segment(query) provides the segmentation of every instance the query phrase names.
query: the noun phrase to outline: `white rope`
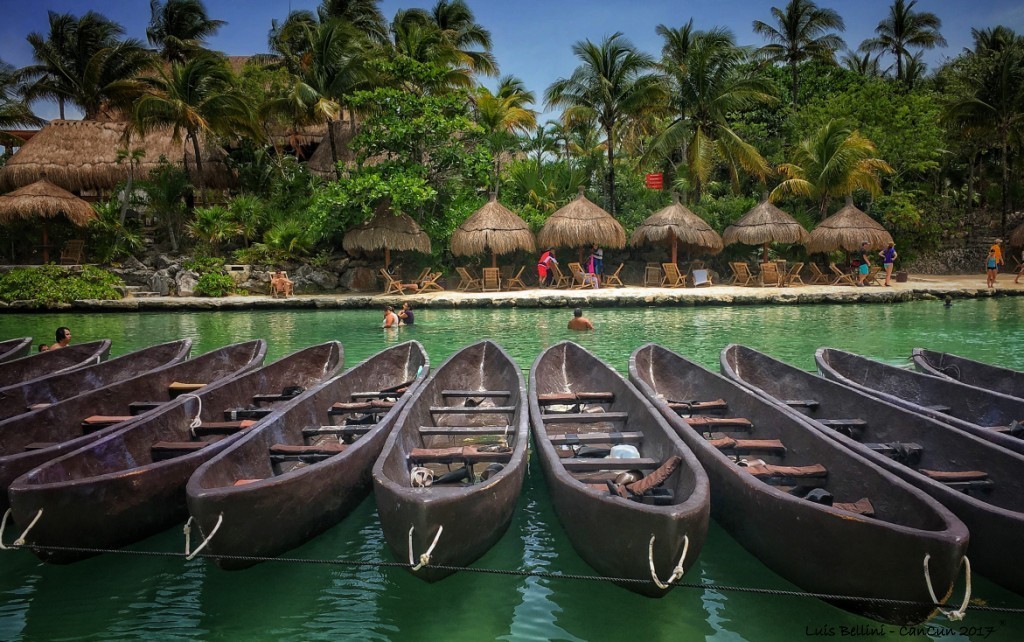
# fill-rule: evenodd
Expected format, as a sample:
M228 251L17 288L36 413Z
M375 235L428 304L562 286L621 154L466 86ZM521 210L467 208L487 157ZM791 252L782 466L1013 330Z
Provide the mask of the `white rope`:
M951 621L959 621L964 619L972 591L971 582L971 568L968 556L963 556L963 564L966 568L966 583L964 600L959 608L955 610L947 611L939 608L940 612ZM927 587L930 596L934 604L941 604L940 600L936 596L931 581L929 569L929 564L930 554L926 554L924 558L924 574Z
M432 553L443 531L443 525L438 527L437 533L433 541L425 553L419 555L419 563L416 562L413 550L413 535L415 526L410 527L408 539L409 563L413 572L417 571L423 567L429 564Z
M653 549L655 541L655 536L653 533L649 543L649 560L651 576L655 584L661 589L665 590L671 588L671 585L683 577L685 570L683 565L687 555L689 542L688 537L684 535L684 546L682 554L677 564L674 568L669 578L664 583L660 580L657 574L653 557L654 553Z
M192 398L197 401L198 405L195 416L190 423L189 428L190 433L193 438L199 438L195 431L201 425L202 399L197 395L188 393L186 394L179 395L179 398Z
M11 550L14 548L22 546L26 543L26 538L31 529L35 526L43 514L43 509L39 509L36 515L21 535L14 541L10 547L3 545L3 537L8 519L12 512L12 509L8 508L0 522L0 549L5 550Z
M190 539L191 525L193 521L193 516L190 516L185 525L183 530L185 537L185 560L192 560L202 549L206 547L209 542L214 536L219 529L223 521L223 513L219 514L217 522L211 532L195 550L190 553Z

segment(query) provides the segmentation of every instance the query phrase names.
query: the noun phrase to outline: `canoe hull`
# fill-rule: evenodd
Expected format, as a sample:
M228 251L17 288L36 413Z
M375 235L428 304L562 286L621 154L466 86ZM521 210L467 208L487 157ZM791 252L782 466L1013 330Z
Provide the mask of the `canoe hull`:
M23 337L25 338L13 339L0 342L0 362L4 362L23 357L28 355L32 346L32 337Z
M0 388L10 386L41 377L71 370L106 360L110 352L111 341L106 339L80 344L73 344L60 349L31 354L16 359L0 362Z
M913 348L912 359L916 369L920 372L1019 398L1024 398L1024 372L1001 367L961 357L956 355L919 348Z

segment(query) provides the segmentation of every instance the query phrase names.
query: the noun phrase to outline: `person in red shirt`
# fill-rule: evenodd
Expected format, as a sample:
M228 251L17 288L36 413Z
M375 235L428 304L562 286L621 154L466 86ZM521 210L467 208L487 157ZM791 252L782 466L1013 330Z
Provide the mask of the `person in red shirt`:
M540 257L537 265L539 285L544 286L550 285L553 275L549 267L551 263L557 264L558 262L555 257L554 248L548 248Z

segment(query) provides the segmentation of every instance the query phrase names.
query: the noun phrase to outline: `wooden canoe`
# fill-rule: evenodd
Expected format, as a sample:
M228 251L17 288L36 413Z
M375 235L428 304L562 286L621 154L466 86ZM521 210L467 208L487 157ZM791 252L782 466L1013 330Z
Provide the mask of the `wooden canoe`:
M928 554L933 585L940 596L952 589L968 540L968 529L950 511L924 493L850 451L745 388L662 347L650 343L636 350L630 358L629 379L652 401L701 462L711 479L712 515L741 544L774 571L810 593L930 603L921 563ZM925 621L934 609L842 600L831 601L838 607L888 623L909 624Z
M185 485L194 471L252 427L258 426L304 391L326 381L342 366L343 354L340 343L330 342L297 351L262 368L219 382L165 404L124 427L69 454L47 462L12 482L8 493L15 522L28 525L41 512L26 541L29 545L110 549L132 543L181 522L187 515ZM42 560L64 564L88 557L89 553L32 549ZM252 538L262 531L258 529L245 533Z
M258 368L265 358L266 341L254 340L224 347L179 363L170 365L69 398L47 407L0 421L0 510L8 507L8 488L16 478L47 461L74 451L143 417L154 408L173 399L180 392L191 391Z
M912 352L913 363L919 372L957 381L969 385L1019 398L1024 399L1024 372L969 359L948 353L919 348L914 348Z
M106 360L109 354L111 344L110 340L100 340L79 344L74 344L55 350L32 354L16 359L0 362L0 388L16 384L48 375L71 370Z
M94 389L147 372L154 369L182 361L188 358L192 343L191 339L183 339L141 349L103 362L68 371L41 377L0 389L0 421L4 420Z
M696 562L706 538L710 512L709 479L693 454L646 399L632 385L601 360L575 343L564 341L545 349L533 364L530 377L530 412L535 446L556 513L567 536L581 558L603 576L645 581L621 583L623 587L647 596L662 597L672 587L667 581L678 564L687 570ZM659 473L670 472L667 478L642 496L635 496L614 481L628 471L653 483ZM634 446L640 456L623 458L602 457L613 444ZM651 574L653 538L653 563L662 586L655 583ZM610 492L614 488L630 498Z
M186 490L189 509L203 535L215 533L204 552L213 555L274 557L298 546L338 523L370 493L371 470L404 404L426 377L430 362L420 343L412 341L389 347L314 390L306 392L278 416L257 427L201 467L191 476ZM233 569L251 566L256 561L219 558L214 561L223 568ZM221 529L213 530L221 519Z
M519 366L498 344L484 340L460 349L429 375L402 410L372 471L375 497L383 533L395 557L401 561L430 559L414 573L425 581L438 581L456 571L436 566L460 567L469 565L494 545L507 530L520 495L527 465L528 421L524 407L525 385ZM425 477L418 468L430 469L434 477L434 485L414 487L412 479ZM466 480L448 482L442 475L459 470L466 472Z
M32 346L32 337L24 337L0 341L0 362L3 362L27 356Z
M1024 454L1024 400L970 386L951 380L939 378L890 365L851 353L830 348L819 348L814 355L820 373L826 378L857 389L870 395L971 433L1007 449Z
M790 413L810 422L821 432L934 497L962 520L971 532L968 554L974 570L1017 593L1024 594L1024 559L1018 553L1024 534L1024 456L998 447L983 439L782 362L749 348L731 344L721 354L722 373L784 407ZM954 475L944 478L936 471L982 471L983 477L961 481Z

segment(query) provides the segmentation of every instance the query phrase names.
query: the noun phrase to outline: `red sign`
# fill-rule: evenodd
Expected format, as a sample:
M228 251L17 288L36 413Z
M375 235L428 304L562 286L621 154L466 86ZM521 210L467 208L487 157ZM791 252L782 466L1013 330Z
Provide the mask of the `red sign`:
M650 173L645 175L645 184L647 188L659 190L663 189L663 173Z

